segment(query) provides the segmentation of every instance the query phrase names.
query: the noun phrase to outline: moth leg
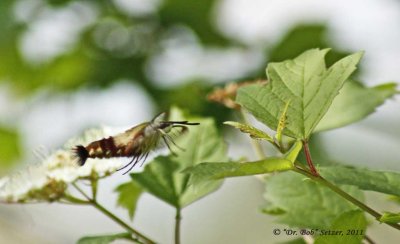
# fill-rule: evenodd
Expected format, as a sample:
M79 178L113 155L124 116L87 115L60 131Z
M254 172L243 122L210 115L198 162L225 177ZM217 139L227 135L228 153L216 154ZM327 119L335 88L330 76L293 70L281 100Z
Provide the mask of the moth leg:
M129 166L129 165L133 163L133 162L136 158L137 157L133 157L131 161L127 164L121 168L117 169L117 171L123 170L124 169Z
M170 141L174 146L183 151L185 151L185 150L176 144L171 136L163 131L164 130L159 130L162 135L162 137L164 141L173 155L177 155L171 150L171 148L167 141ZM185 127L183 126L173 126L176 127Z
M181 129L181 133L183 133L187 131L188 130L187 126L183 125L173 125L172 128L180 128Z
M185 149L176 144L171 136L167 134L166 136L168 140L169 138L169 140L174 146L183 151L185 151Z
M148 152L144 155L144 159L142 160L141 167L142 167L147 158L149 154L149 152Z
M135 161L129 169L130 170L128 170L122 174L124 175L131 171L133 168L138 162L140 158L139 156L137 157L135 157ZM133 163L133 160L132 161Z
M172 149L169 144L165 136L162 136L162 138L164 142L167 146L171 153L175 156L177 155Z

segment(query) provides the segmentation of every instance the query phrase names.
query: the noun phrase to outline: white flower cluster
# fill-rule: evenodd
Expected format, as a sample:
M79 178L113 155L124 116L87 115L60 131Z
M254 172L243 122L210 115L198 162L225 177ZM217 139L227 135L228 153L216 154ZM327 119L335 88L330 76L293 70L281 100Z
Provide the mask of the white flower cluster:
M107 136L111 130L106 128L100 129L92 129L84 133L84 137L70 140L64 148L56 151L44 160L41 164L29 166L22 171L0 179L0 200L4 202L55 201L61 197L67 188L68 184L72 183L80 179L87 179L91 177L104 177L114 172L123 165L120 159L89 159L84 166L79 166L73 151L73 147L79 144L86 145L93 141L101 138Z

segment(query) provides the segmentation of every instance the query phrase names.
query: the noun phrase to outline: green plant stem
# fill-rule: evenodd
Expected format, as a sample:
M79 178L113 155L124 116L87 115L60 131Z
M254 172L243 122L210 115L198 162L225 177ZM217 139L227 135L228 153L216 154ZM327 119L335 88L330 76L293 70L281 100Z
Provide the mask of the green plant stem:
M181 214L181 210L180 208L176 208L175 226L175 244L180 244L180 235L181 219L182 219Z
M89 204L90 204L107 216L110 218L115 222L124 228L129 232L132 233L142 240L146 243L150 244L154 244L156 243L149 238L134 229L127 224L122 220L115 215L100 204L94 199L90 198L79 186L74 183L72 185L87 199Z
M382 216L381 214L374 210L355 198L350 195L335 185L328 181L326 179L319 175L315 175L311 172L305 170L296 166L293 170L298 173L302 174L319 183L329 188L336 193L342 197L355 205L364 211L368 213L374 217L379 221L379 220ZM384 223L396 229L400 230L400 225L398 224Z
M142 240L146 243L153 244L155 244L155 242L151 240L147 237L132 228L127 224L100 204L96 201L92 201L92 205L103 213L110 218L120 225L124 228L131 233L132 233Z
M94 200L92 199L75 183L72 183L72 186L82 194L89 202L92 201Z
M263 150L259 141L252 139L250 139L255 152L257 155L259 159L263 159L267 156L266 155ZM239 109L239 113L243 122L246 124L248 124L248 121L247 116L243 110L244 109Z
M86 200L75 197L67 193L65 195L64 193L63 199L67 200L69 203L78 204L90 204L90 202ZM61 203L66 203L64 202L63 202Z
M96 175L92 175L91 180L90 178L91 183L92 193L92 197L95 201L97 197L98 182L98 179Z

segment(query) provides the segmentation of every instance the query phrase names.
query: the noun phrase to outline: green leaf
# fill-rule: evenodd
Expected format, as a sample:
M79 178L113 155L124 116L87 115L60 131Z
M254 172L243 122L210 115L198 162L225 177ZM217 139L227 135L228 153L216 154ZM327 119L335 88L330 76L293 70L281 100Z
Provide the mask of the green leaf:
M280 215L285 213L286 212L282 209L276 206L271 206L270 204L266 204L262 209L262 212L266 214L273 215Z
M92 236L84 237L78 240L77 244L108 244L116 240L121 239L131 239L132 237L130 233L120 233L118 234L110 235Z
M394 213L388 212L384 212L382 216L379 220L380 222L389 223L395 224L400 222L400 213Z
M400 196L400 173L395 172L377 171L366 169L353 168L341 166L334 166L330 167L320 167L320 174L328 180L333 182L337 184L343 184L357 186L359 189L364 190L374 191L397 196Z
M271 176L266 179L266 192L264 196L267 201L267 209L272 209L277 208L281 209L284 213L277 216L277 220L281 223L301 228L328 228L333 220L339 215L343 213L358 208L342 198L326 187L308 179L301 175L291 172L282 172L282 173ZM363 200L363 193L355 187L351 186L342 186L341 188L348 193L359 200Z
M302 238L297 238L295 239L283 242L279 242L279 244L307 244L307 242Z
M229 177L245 176L269 173L279 171L284 171L289 170L293 168L293 163L288 160L280 158L270 158L262 160L253 162L241 163L236 162L216 163L202 163L196 166L186 169L185 172L193 174L190 183L196 185L201 182L226 178Z
M339 243L354 244L358 244L362 243L363 238L365 234L367 225L367 221L363 212L359 210L352 211L346 212L340 215L327 230L320 230L320 234L315 240L315 244L324 244ZM325 235L322 234L325 233Z
M188 133L177 140L177 144L183 146L185 150L176 151L177 156L160 156L156 158L151 162L147 164L143 172L131 174L132 179L151 194L172 205L178 208L182 208L204 196L214 191L219 187L221 182L211 182L194 187L188 184L190 176L190 174L181 172L185 168L196 165L202 162L215 162L227 160L226 153L227 149L223 140L219 135L212 119L189 118L184 119L195 122L200 122L200 126L194 126L190 127ZM173 110L170 114L174 117L170 120L183 120L179 116L179 111Z
M6 168L10 166L21 156L20 147L20 141L19 134L15 131L11 129L0 127L0 172L2 168Z
M344 85L339 94L334 100L331 107L316 127L315 131L320 131L332 129L344 126L361 120L370 114L374 112L377 107L384 103L385 100L395 95L397 83L388 83L369 88L362 85L361 83L353 81L347 81Z
M329 108L333 100L344 83L355 69L362 56L362 52L355 53L340 60L327 69L325 65L324 58L328 50L311 49L292 60L276 63L270 63L267 68L267 74L269 81L266 85L259 84L247 86L240 88L236 99L238 103L253 114L257 119L273 129L277 128L280 116L284 109L286 103L291 100L287 113L287 124L284 131L285 135L299 139L307 139Z
M388 199L389 200L392 202L399 204L400 204L400 197L398 196L389 196Z
M270 142L274 142L273 138L266 133L250 125L240 123L231 121L227 121L223 124L229 125L238 129L244 133L248 133L249 134L251 138L256 139L266 140Z
M118 194L117 205L122 207L128 210L129 216L132 221L133 218L137 203L138 200L141 195L142 191L141 187L137 185L138 184L133 181L129 181L129 182L119 185L115 190Z

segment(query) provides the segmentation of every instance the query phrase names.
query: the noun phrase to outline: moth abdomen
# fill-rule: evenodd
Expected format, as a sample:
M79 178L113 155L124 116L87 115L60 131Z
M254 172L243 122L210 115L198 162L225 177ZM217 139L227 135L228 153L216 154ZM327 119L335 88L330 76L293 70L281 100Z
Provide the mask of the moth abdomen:
M105 158L116 157L121 156L121 148L117 148L114 141L113 137L107 137L109 138L104 138L100 140L92 142L87 147L86 145L86 149L89 153L89 157L92 158Z
M123 148L117 148L112 137L108 137L110 138L104 138L100 140L92 142L87 146L86 147L81 145L76 146L74 150L75 154L78 158L78 162L81 166L85 164L87 158L105 158L118 157L125 156L123 152L124 152Z

